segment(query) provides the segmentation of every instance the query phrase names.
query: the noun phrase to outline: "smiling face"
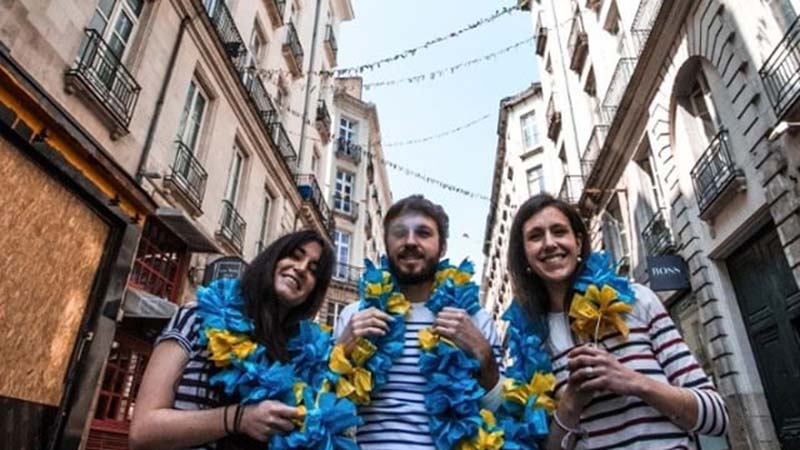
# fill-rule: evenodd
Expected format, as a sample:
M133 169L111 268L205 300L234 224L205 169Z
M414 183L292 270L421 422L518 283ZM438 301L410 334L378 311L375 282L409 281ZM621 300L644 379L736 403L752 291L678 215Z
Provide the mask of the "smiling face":
M548 206L532 216L524 223L522 228L525 254L527 262L532 271L541 278L545 285L563 285L569 282L578 264L578 257L581 251L580 236L576 235L567 216L556 207Z
M316 285L316 273L322 251L320 244L314 241L309 241L293 250L291 254L279 260L275 265L274 282L274 289L278 300L282 307L289 309L299 306L306 300Z
M388 224L386 236L386 245L390 268L401 284L417 284L433 280L438 266L439 258L445 253L445 246L442 242L440 234L435 220L425 215L414 213L400 215Z

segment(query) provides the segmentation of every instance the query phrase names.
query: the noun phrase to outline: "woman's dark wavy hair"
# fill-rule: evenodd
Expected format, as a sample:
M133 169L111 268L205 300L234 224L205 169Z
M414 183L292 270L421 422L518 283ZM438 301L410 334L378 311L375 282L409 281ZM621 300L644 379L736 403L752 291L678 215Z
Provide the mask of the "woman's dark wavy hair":
M510 231L508 256L507 262L511 276L514 295L531 319L535 321L543 321L550 309L550 301L548 292L542 279L532 270L529 274L527 270L529 266L525 253L525 243L523 233L523 225L532 217L548 207L554 207L563 213L568 219L573 231L581 243L581 260L587 260L591 250L589 236L585 223L577 210L564 201L547 194L540 194L530 198L519 207L513 221ZM564 307L567 312L572 296L572 291L568 290L563 301ZM572 276L570 284L574 282L584 265L581 261Z
M334 259L334 254L331 247L320 234L312 230L303 230L285 235L271 244L252 261L241 277L240 285L245 301L246 314L255 321L255 338L265 346L271 359L287 362L286 344L300 321L314 316L322 305L332 274ZM278 261L291 255L294 251L309 242L317 242L322 248L320 259L315 272L316 283L306 300L301 304L289 310L285 317L281 318L281 306L276 296L274 274Z

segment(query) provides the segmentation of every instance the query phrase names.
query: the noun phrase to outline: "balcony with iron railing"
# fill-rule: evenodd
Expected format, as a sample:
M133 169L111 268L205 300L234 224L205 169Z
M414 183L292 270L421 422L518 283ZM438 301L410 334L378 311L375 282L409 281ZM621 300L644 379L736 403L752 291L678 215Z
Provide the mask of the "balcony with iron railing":
M269 137L272 143L279 151L281 155L287 163L291 171L295 171L297 164L297 155L293 145L282 123L278 120L277 115L274 115L271 122L268 125L268 129Z
M316 111L316 121L315 119L316 126L324 142L327 143L330 138L331 117L326 103L324 99L319 99Z
M588 52L588 43L587 34L584 28L581 14L576 11L572 24L568 40L568 53L570 56L570 69L580 74L583 68Z
M336 66L337 57L338 51L338 47L334 30L332 25L327 25L326 28L325 43L325 47L331 62L331 66Z
M227 200L223 200L222 205L222 211L220 221L220 227L216 233L217 237L237 252L241 253L243 246L246 228L246 223L242 217L231 202Z
M641 233L643 240L646 252L648 256L658 256L675 250L675 243L670 229L667 224L662 210L659 210L645 226Z
M312 204L323 225L329 233L332 232L332 226L333 220L331 211L323 195L315 176L312 174L298 174L296 177L296 183L301 196L303 200Z
M73 93L77 91L85 92L90 100L98 105L104 115L111 119L111 131L114 138L120 137L128 133L128 129L141 89L138 83L98 32L93 29L86 29L83 43L76 64L65 73L65 80L68 92Z
M353 221L357 220L359 211L359 204L355 201L350 198L344 198L338 194L334 194L333 201L334 209L333 207L334 212L347 218Z
M548 35L548 30L544 24L542 11L540 11L537 16L537 21L535 29L536 35L536 55L543 56L546 48Z
M572 205L578 205L583 188L583 177L580 175L566 175L559 190L558 198Z
M171 173L165 178L165 182L177 193L187 200L196 215L201 213L201 207L206 187L207 173L199 161L188 146L179 140L175 141L176 153L175 159L171 169Z
M263 83L259 77L254 75L245 78L245 87L251 100L254 105L262 125L268 130L270 123L277 119L276 109Z
M706 220L714 217L719 210L723 208L727 201L740 190L745 187L743 173L731 159L727 130L721 130L715 137L690 171L701 219Z
M286 36L283 44L282 51L291 72L295 77L299 77L302 73L302 67L304 56L304 52L294 23L290 21L286 25Z
M363 150L361 146L352 141L346 139L342 137L337 138L336 152L336 156L344 158L349 159L355 163L355 165L359 163L362 157Z
M631 34L636 50L637 55L641 53L648 38L662 4L662 0L641 0L634 16L631 28Z
M359 284L360 278L365 268L347 264L339 261L334 267L332 279L337 282L349 285L352 287L357 288Z
M283 19L285 11L286 4L286 0L268 0L266 1L268 13L273 24L273 27L276 28L283 24Z
M556 110L555 99L554 101L555 94L551 94L548 104L546 112L546 116L548 128L548 138L555 142L560 132L561 128L561 113Z
M241 36L236 25L233 17L224 1L217 1L215 2L202 2L206 10L208 16L217 35L220 40L225 51L235 68L237 72L241 72L246 62L247 53L245 43ZM214 9L208 10L209 5Z
M602 107L604 123L608 124L612 124L617 111L630 80L637 62L637 58L620 58L617 63L603 101Z
M767 95L779 121L793 108L800 96L800 16L798 16L784 36L767 59L759 71L760 76L764 84Z
M596 125L593 128L583 153L581 156L581 171L586 185L584 188L588 187L588 181L590 177L594 164L597 160L603 147L604 142L609 128L607 125Z

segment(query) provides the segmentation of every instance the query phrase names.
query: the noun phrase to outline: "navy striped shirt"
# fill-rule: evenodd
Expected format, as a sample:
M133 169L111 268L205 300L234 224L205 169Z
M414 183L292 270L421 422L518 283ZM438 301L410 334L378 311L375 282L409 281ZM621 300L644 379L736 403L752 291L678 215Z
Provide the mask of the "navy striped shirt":
M406 317L405 344L402 356L395 361L390 371L386 385L372 397L371 405L359 407L359 412L365 423L357 430L357 442L360 448L366 450L388 450L435 449L428 425L429 417L424 404L426 389L426 379L420 372L418 365L421 350L418 339L419 330L432 326L434 319L433 313L421 303L413 305ZM482 309L471 318L476 326L491 345L499 368L502 360L502 351L492 317ZM337 339L351 318L358 310L358 302L346 306L337 321L335 332ZM482 404L494 410L499 401L501 380L494 389L485 395Z

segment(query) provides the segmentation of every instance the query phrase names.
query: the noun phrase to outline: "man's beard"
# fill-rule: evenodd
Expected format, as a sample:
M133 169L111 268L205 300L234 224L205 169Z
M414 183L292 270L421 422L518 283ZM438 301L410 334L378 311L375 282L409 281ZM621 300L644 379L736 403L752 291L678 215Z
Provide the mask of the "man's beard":
M424 258L424 263L422 268L419 272L413 273L408 273L403 271L396 262L395 257L390 256L388 259L390 270L400 284L405 285L413 285L433 281L438 268L438 257L428 258Z

